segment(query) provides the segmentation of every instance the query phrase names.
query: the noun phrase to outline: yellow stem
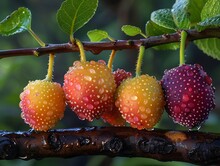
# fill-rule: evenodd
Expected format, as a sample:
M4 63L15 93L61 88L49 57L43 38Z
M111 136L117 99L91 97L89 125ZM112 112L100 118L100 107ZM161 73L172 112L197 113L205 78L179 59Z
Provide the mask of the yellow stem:
M76 39L76 45L78 46L80 53L80 58L81 62L85 62L86 61L86 57L84 48L82 42L80 40Z
M112 69L113 63L116 52L117 51L113 50L112 51L109 58L108 63L108 67L111 71Z
M140 46L139 49L139 53L136 67L136 76L140 76L141 74L141 70L142 62L144 54L145 48L144 46Z
M48 81L52 81L53 77L53 72L54 64L54 60L55 56L54 53L50 53L49 55L49 59L48 68L46 79Z

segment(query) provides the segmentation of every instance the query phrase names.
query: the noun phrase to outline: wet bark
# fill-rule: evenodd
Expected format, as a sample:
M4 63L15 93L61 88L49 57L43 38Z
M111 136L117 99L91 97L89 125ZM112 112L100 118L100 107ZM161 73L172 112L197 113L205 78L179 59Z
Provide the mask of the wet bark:
M163 161L181 161L195 164L204 165L216 164L220 163L220 134L199 132L195 131L173 131L156 129L152 131L140 130L128 127L89 127L85 128L63 129L55 130L51 130L47 132L26 131L20 132L14 132L0 131L0 159L21 159L25 160L34 159L38 159L50 157L56 157L67 158L85 155L105 155L113 157L119 156L128 157L140 157L151 158Z

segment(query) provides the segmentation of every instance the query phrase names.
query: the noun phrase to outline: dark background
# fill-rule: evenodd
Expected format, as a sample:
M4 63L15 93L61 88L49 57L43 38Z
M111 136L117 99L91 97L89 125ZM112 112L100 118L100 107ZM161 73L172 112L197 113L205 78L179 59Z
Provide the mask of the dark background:
M19 95L27 84L29 80L44 79L47 71L48 55L38 57L31 56L27 57L17 57L1 59L0 64L0 130L21 131L30 129L20 117L19 99ZM146 22L149 20L151 12L161 8L171 8L174 0L167 1L153 0L100 0L98 9L95 15L89 23L83 28L76 32L75 36L83 41L88 41L87 31L94 29L99 29L106 30L114 39L127 39L131 38L124 35L120 29L122 25L128 24L138 26L144 31ZM48 0L41 1L37 0L1 0L0 5L0 20L2 20L13 11L20 7L26 7L30 9L32 13L32 28L40 37L45 43L61 43L68 42L69 36L62 32L57 23L56 18L56 13L58 9L63 1L59 0L54 1ZM111 158L104 156L82 156L69 159L52 158L48 159L24 161L20 160L8 161L0 161L0 166L42 166L51 165L55 166L62 165L69 166L73 165L88 166L130 166L165 165L186 166L191 164L176 162L167 162L165 163L150 159L140 158L129 158L121 157ZM216 109L210 113L209 118L200 130L210 132L219 132L220 118L219 102L220 98L220 79L219 75L220 69L220 62L204 54L191 42L186 49L186 63L198 63L202 65L207 72L213 79L213 83L216 88ZM142 74L147 73L156 76L157 79L160 80L165 69L169 69L178 65L179 51L159 51L152 49L146 50L142 69ZM39 46L33 38L26 32L14 36L6 37L0 36L0 50L18 48L37 47ZM74 61L79 59L79 53L65 53L56 55L55 66L54 81L63 83L63 76ZM118 52L115 60L114 69L123 68L134 73L135 66L138 50L123 50ZM88 126L106 126L108 125L99 120L90 123L78 120L73 112L67 109L63 120L59 122L56 128L68 128ZM188 130L176 124L175 124L168 118L165 112L162 119L156 127L167 129ZM102 59L107 60L111 51L104 51L98 55L94 55L87 51L87 60L94 60ZM141 38L139 36L133 38Z

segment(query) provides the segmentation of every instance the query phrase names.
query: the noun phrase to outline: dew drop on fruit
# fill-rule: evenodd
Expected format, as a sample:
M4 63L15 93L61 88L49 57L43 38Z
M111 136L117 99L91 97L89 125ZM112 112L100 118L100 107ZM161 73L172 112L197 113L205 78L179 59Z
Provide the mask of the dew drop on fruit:
M149 117L145 114L141 114L141 119L145 119L144 120L148 118Z
M195 106L195 104L193 103L188 103L188 105L190 108L194 108Z
M92 109L95 107L91 104L88 104L86 107L91 110Z
M92 81L92 77L90 76L84 76L84 79L88 81Z
M106 65L106 62L103 60L98 60L98 63L105 65Z
M185 102L189 101L189 96L187 94L183 94L182 99L183 102Z
M189 88L188 91L191 92L194 90L191 88Z
M85 102L88 102L89 100L89 98L85 96L81 99Z
M104 88L100 88L99 90L99 94L103 94L104 92Z
M81 85L79 84L75 84L75 88L78 90L81 90Z
M93 69L89 69L89 71L90 73L95 74L97 72Z
M104 79L102 78L98 80L98 84L100 84L100 85L104 83Z
M188 112L189 114L190 110L189 108L185 108L184 110L187 114Z
M191 76L190 77L194 75L193 71L189 70L187 72L187 76Z
M133 117L134 122L139 122L139 118L135 116L134 119Z
M52 116L53 115L53 111L48 111L47 114L48 116Z
M178 106L174 106L174 112L179 113L181 110Z
M131 96L131 98L130 99L134 101L135 101L139 98L136 96Z

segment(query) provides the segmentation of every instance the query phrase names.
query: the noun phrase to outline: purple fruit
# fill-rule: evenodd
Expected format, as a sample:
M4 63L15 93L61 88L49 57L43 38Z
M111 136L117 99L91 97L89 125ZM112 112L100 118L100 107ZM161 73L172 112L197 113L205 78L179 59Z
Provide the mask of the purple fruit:
M179 66L170 70L166 71L161 81L163 89L165 94L166 104L166 108L167 112L174 122L187 127L191 129L195 127L200 127L203 122L208 118L209 112L215 108L215 103L214 88L212 85L212 80L203 69L199 64L189 65L185 64L180 66Z

